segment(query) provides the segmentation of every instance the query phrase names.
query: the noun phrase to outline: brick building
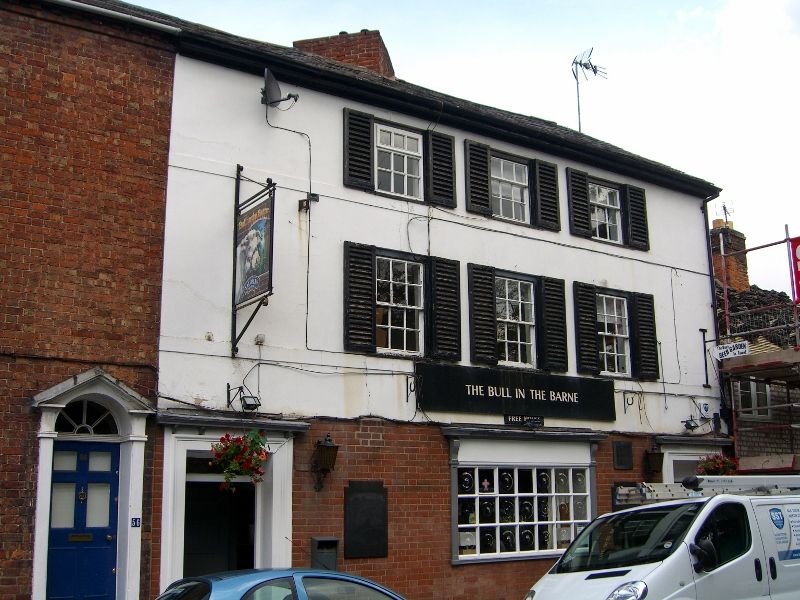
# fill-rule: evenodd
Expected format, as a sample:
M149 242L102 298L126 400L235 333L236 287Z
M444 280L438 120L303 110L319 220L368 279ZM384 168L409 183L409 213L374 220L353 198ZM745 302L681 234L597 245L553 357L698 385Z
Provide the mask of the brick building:
M140 578L150 578L153 467L152 450L159 433L152 418L157 376L163 228L174 55L172 40L157 28L45 3L9 1L0 5L0 151L2 155L2 192L0 202L0 305L0 404L3 416L0 432L0 596L4 598L45 598L46 582L58 582L60 562L69 560L48 528L51 490L63 495L86 489L86 474L66 465L75 452L64 439L84 440L92 456L109 457L104 445L91 444L92 434L114 442L114 465L119 451L123 472L135 463L134 481L119 483L119 497L139 502L136 516L145 516L146 526L139 530L122 529L120 553L136 548L131 569L119 568L116 579L137 598ZM107 582L113 582L108 559L96 568ZM105 484L95 482L89 492L92 503ZM113 429L103 417L110 411L116 416ZM64 513L53 518L69 520L73 515Z
M773 290L764 290L750 283L747 258L750 251L763 248L748 249L744 233L736 230L732 222L716 219L710 232L717 297L718 328L720 333L720 343L746 342L749 348L746 355L721 360L721 372L726 399L724 412L735 434L735 450L741 473L800 472L798 418L798 409L800 405L799 346L797 309L786 293Z
M3 432L7 500L31 498L28 504L3 503L1 593L38 599L54 595L67 556L77 559L68 579L108 583L113 598L150 598L182 574L251 566L306 566L321 560L377 580L412 598L519 598L593 516L611 509L614 483L679 478L701 455L731 444L719 422L719 391L706 365L701 331L714 329L704 206L720 190L711 184L553 123L476 104L394 79L388 52L376 30L301 41L293 49L250 40L111 0L3 3L2 138L10 201L0 205L5 221L0 288L7 297L1 343L7 425ZM219 489L224 476L209 466L212 444L224 434L257 429L265 434L269 456L262 484L237 479L235 494ZM319 447L328 434L338 451L331 471L320 471ZM103 560L85 560L97 539ZM680 248L672 243L677 227L684 233Z

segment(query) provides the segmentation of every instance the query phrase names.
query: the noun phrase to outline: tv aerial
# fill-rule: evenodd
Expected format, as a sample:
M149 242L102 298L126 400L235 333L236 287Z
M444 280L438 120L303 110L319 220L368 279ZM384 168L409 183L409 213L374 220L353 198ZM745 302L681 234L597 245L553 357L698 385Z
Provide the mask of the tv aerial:
M295 93L291 93L283 96L278 82L269 68L264 68L264 86L261 90L261 103L273 107L286 100L291 100L298 101L299 95Z
M572 62L572 72L576 82L577 104L579 132L581 132L580 90L580 74L587 81L589 72L594 76L598 76L604 78L608 78L605 69L592 63L591 56L594 48L591 48L576 56L575 56Z

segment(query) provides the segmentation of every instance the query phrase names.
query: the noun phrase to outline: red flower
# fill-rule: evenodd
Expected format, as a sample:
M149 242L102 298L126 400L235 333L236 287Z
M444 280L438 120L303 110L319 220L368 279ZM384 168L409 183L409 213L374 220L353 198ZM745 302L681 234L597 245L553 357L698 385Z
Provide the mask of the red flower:
M261 465L269 459L269 455L265 447L265 432L252 430L243 436L233 437L228 433L221 437L219 443L212 444L212 452L213 458L210 464L221 468L225 480L220 488L224 490L228 489L235 490L231 485L232 480L239 476L248 476L254 484L263 480L264 470Z

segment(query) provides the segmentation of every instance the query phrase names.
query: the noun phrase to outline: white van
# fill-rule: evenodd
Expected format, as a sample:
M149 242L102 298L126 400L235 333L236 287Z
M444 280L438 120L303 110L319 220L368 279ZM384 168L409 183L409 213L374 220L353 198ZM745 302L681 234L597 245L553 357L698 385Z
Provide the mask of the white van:
M783 600L800 598L800 495L745 495L722 494L709 497L701 497L651 504L599 516L581 532L550 571L531 588L524 600L674 600L736 600L769 598Z

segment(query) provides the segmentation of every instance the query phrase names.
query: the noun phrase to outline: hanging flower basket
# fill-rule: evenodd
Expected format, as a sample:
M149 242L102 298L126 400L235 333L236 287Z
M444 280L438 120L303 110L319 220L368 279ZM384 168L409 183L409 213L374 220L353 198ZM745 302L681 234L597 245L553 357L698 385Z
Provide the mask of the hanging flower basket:
M737 459L728 457L720 453L705 456L699 460L696 470L697 475L732 475L736 474L738 467L738 463Z
M264 470L263 466L269 458L269 454L266 449L264 433L252 430L244 435L238 436L232 436L228 433L221 437L218 442L211 445L213 457L209 464L219 468L223 471L224 481L221 485L221 489L229 489L233 479L239 476L248 476L254 484L263 481Z

